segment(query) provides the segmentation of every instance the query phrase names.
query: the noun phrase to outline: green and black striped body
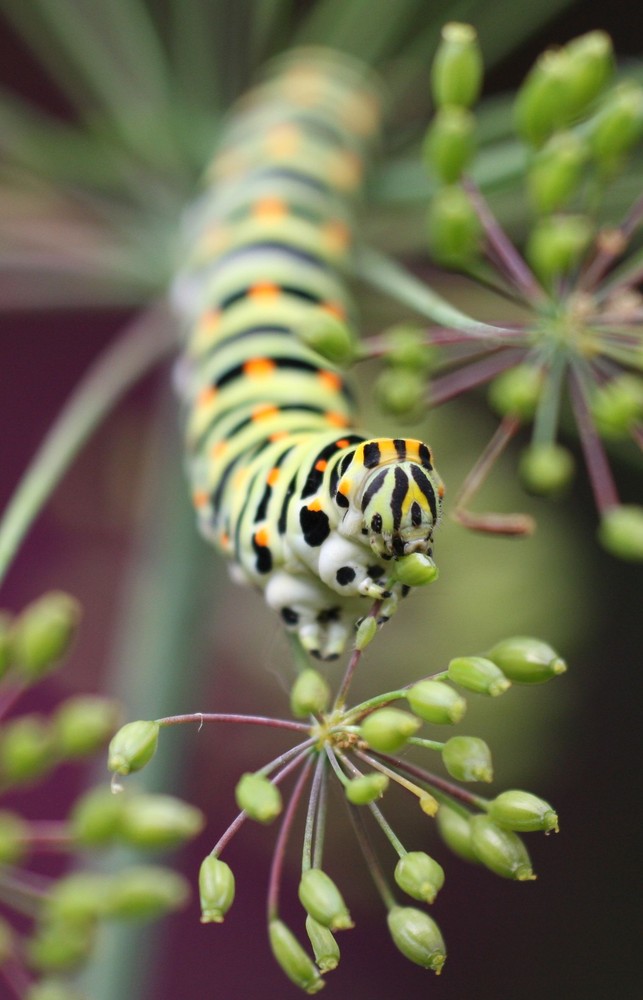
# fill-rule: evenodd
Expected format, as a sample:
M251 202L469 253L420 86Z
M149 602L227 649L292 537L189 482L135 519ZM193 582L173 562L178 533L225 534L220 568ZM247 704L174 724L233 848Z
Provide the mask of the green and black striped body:
M249 93L233 112L207 176L207 189L186 224L190 260L176 284L175 298L190 327L184 373L189 474L201 529L235 563L235 576L261 586L269 603L312 653L327 660L339 654L367 598L385 600L384 614L390 614L400 593L409 589L394 577L393 566L413 553L431 554L432 531L439 518L442 487L425 443L404 439L369 440L354 430L353 398L338 369L309 345L346 335L353 318L344 275L351 248L353 203L360 190L365 158L379 128L379 99L365 68L333 53L311 50L283 62L273 77Z

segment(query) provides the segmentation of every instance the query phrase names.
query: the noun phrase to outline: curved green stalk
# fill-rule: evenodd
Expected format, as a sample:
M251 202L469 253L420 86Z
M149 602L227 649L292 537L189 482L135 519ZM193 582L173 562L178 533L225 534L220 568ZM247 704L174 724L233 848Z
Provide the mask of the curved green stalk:
M132 323L115 343L111 344L95 362L76 388L39 448L13 494L0 523L0 584L4 578L26 533L81 448L103 419L128 390L177 346L176 329L164 304L150 309Z

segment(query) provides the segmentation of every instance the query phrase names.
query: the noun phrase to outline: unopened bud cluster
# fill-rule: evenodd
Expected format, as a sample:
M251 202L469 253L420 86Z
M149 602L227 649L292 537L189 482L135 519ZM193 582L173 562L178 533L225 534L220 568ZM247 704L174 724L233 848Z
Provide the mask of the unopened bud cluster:
M296 718L309 717L311 745L299 752L302 771L289 800L280 783L291 767L289 751L257 771L243 774L236 785L236 802L241 812L200 866L199 886L203 924L220 924L234 903L237 876L219 855L242 822L276 823L279 830L268 901L268 931L272 953L288 979L310 995L322 989L325 975L337 968L341 957L337 937L354 926L343 892L322 862L323 831L327 823L325 783L332 774L340 780L358 837L387 910L391 942L408 960L439 974L446 959L446 946L436 921L418 906L397 903L395 890L415 903L431 906L446 883L441 862L423 849L407 850L396 835L386 814L392 806L387 791L395 783L415 797L420 816L435 818L441 839L456 855L518 882L534 879L529 855L520 835L538 831L547 833L558 830L557 815L548 803L529 792L513 789L488 800L451 782L488 783L493 777L489 745L476 736L457 735L442 741L424 737L424 727L456 726L465 716L467 693L497 699L514 683L535 684L556 677L567 668L551 646L534 638L517 636L498 643L484 654L456 657L439 673L349 708L332 701L329 684L316 669L302 668L290 691L291 710ZM274 871L279 872L307 770L316 773L310 791L298 894L305 916L299 936L280 917ZM395 864L382 865L361 833L364 821L377 823L397 855ZM409 762L406 749L435 753L446 778ZM140 745L147 746L145 724L139 724Z

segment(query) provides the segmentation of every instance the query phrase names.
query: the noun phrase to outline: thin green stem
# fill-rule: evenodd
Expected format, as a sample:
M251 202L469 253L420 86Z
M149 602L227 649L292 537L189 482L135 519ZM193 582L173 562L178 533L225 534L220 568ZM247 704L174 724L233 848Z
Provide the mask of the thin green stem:
M328 807L328 774L326 764L326 758L320 754L317 767L321 776L320 781L316 818L315 837L313 848L312 865L316 868L321 868L323 859L323 854Z
M410 272L386 256L371 249L364 248L358 253L355 263L356 272L358 277L389 295L397 301L413 309L420 314L441 325L465 331L472 337L480 337L492 342L495 338L513 332L510 328L496 326L480 322L457 309Z
M360 807L348 804L349 816L353 825L356 837L370 874L387 910L393 908L397 903L384 875L378 858L372 846Z
M387 838L400 857L407 853L403 845L375 803L372 802L368 804L370 810ZM355 777L362 777L363 774L349 758L340 753L339 756L343 764L350 772Z
M323 775L324 757L319 753L311 788L307 811L302 850L302 874L313 866L312 858L314 838L321 786Z
M99 424L130 388L170 353L177 343L177 333L166 306L162 304L151 308L126 328L124 333L100 355L78 385L41 445L18 485L7 507L0 525L0 584L4 578L26 533L81 448Z
M424 783L432 793L435 792L438 798L439 791L454 799L459 800L472 807L483 809L488 808L489 801L441 777L414 765L404 759L392 757L386 754L376 754L379 759L386 762L395 774L401 771Z
M424 738L418 737L411 737L407 740L407 744L421 747L427 749L435 750L440 752L444 749L445 743Z
M313 762L313 757L309 755L303 766L292 793L282 821L273 856L269 881L267 900L267 912L268 922L278 917L278 908L279 894L287 844L292 828L295 814L303 793Z
M293 720L285 720L268 717L230 713L190 713L180 715L170 716L156 720L160 726L167 727L184 724L223 723L239 723L285 729L303 733L310 732L310 727L304 723L300 723Z

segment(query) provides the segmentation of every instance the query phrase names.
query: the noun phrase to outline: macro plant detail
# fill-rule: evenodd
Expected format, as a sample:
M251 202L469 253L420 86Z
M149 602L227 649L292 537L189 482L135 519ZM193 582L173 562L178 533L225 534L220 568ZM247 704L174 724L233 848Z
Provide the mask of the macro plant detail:
M621 503L604 445L629 440L639 452L643 446L643 412L641 278L640 250L629 252L641 226L643 202L639 196L621 220L607 222L602 213L603 194L617 181L643 132L643 89L635 81L614 81L611 40L598 30L541 54L516 95L513 108L514 129L522 145L525 164L524 193L531 217L523 255L502 228L475 182L475 116L471 109L481 89L482 60L475 34L468 25L448 24L433 65L432 86L436 112L424 139L423 156L433 186L427 220L430 251L437 264L459 271L495 292L494 309L508 305L510 319L493 331L435 328L426 333L402 326L373 339L373 354L385 356L388 367L380 378L380 396L394 413L412 412L422 406L437 406L477 386L489 384L489 401L501 420L498 430L462 486L455 517L469 528L509 534L533 531L532 519L515 515L475 515L466 508L502 450L521 429L532 424L531 441L521 455L519 473L526 490L542 496L556 496L565 491L575 473L573 456L557 439L559 424L575 423L599 515L601 542L615 555L635 561L643 559L643 507Z
M291 720L234 714L201 713L128 723L112 737L108 762L116 780L143 769L153 757L164 728L185 724L257 726L297 733L298 742L256 770L241 775L234 794L240 811L200 865L199 881L202 923L221 923L234 903L236 882L232 869L221 856L247 819L266 825L279 821L267 888L267 930L274 958L296 986L313 995L326 985L322 976L338 967L341 953L335 935L354 926L344 895L326 871L333 865L324 855L325 835L332 820L328 785L335 778L343 792L353 830L385 909L392 942L409 961L439 974L447 956L444 941L435 919L409 901L433 904L446 879L442 865L424 850L407 850L386 815L386 790L394 782L413 798L424 816L437 819L437 830L445 845L461 859L484 866L501 877L522 882L536 878L521 833L558 831L558 815L546 801L523 790L506 790L488 800L459 784L493 781L492 751L483 739L463 734L440 741L420 734L421 726L456 726L468 708L463 692L497 699L513 684L541 684L564 673L567 665L546 642L519 635L499 642L484 655L456 657L443 670L402 688L377 695L357 705L347 706L349 689L363 652L377 630L377 605L358 628L356 644L335 698L325 677L312 667L303 667L290 691ZM305 810L299 897L304 913L308 950L280 916L281 885L286 854L292 847L294 818ZM406 753L414 749L437 753L447 777L429 770ZM380 859L368 825L381 831L397 859L395 866ZM391 881L405 895L402 903L397 900ZM281 789L290 782L295 782L287 796Z
M162 865L130 865L115 876L89 868L84 856L118 842L147 850L174 847L200 832L203 821L200 811L169 795L133 794L116 799L107 786L96 786L78 795L65 819L30 819L21 816L20 805L24 796L38 802L38 785L62 765L79 764L102 751L122 719L122 708L114 699L97 695L75 695L63 700L49 716L35 712L14 713L22 697L60 667L72 643L80 620L80 604L64 592L47 592L14 618L4 613L0 620L0 790L7 803L0 810L0 982L10 995L33 1000L72 1000L77 994L68 977L91 960L104 921L138 921L154 919L186 904L190 890L186 879ZM73 871L63 864L40 870L38 856L58 857L62 861L79 854Z
M544 739L529 728L516 687L540 684L565 672L565 662L526 620L540 599L556 647L574 616L588 646L595 623L568 609L586 599L585 551L556 552L557 574L527 546L519 584L503 578L509 537L530 535L536 519L511 511L509 472L489 513L470 509L502 451L532 434L516 466L524 488L540 497L565 495L574 475L573 449L581 452L600 519L599 540L608 552L632 563L643 559L643 507L629 500L611 466L637 471L643 442L640 181L643 98L639 65L617 62L608 33L596 29L542 53L515 94L481 99L486 73L567 0L550 0L523 25L513 4L473 4L463 25L415 0L316 0L299 4L116 0L108 5L0 0L0 9L68 103L63 112L38 111L25 99L0 91L0 305L8 314L35 309L128 311L124 328L81 378L20 480L0 520L0 578L3 582L34 522L52 498L73 522L81 505L53 495L79 452L127 394L157 368L169 396L170 423L153 417L161 468L144 474L145 497L134 497L135 466L98 448L89 518L108 496L128 519L133 549L110 645L121 670L103 681L117 697L77 695L44 716L15 714L17 699L31 690L29 614L0 624L0 707L0 774L17 787L102 746L125 717L109 746L112 787L89 788L56 823L22 818L20 801L0 811L0 849L9 852L0 879L0 974L18 1000L110 999L128 990L158 989L134 936L126 929L101 967L101 942L129 918L153 918L182 908L190 893L186 879L160 864L111 868L101 852L127 847L164 851L192 840L228 806L219 784L224 764L237 769L237 815L202 862L186 862L202 911L208 937L200 961L239 962L219 943L237 917L246 871L235 859L246 819L276 830L267 887L267 940L279 968L301 989L314 994L337 967L359 905L359 885L336 875L337 802L345 808L386 913L390 942L410 963L441 973L447 949L438 923L449 919L441 849L513 882L534 880L523 833L558 831L557 814L544 799L515 787L482 797L467 784L493 779L490 743L513 725L517 755L493 753L515 771L560 763L568 788L578 789L553 737L580 669L540 717ZM256 631L252 604L208 590L182 527L180 494L190 492L199 528L238 581L253 586L277 615L249 659L242 640ZM184 749L168 764L169 728L184 734L191 725L229 735L222 758L203 756L178 779L185 787L208 783L209 806L204 812L170 795ZM448 464L467 451L469 425L444 404L475 414L480 388L486 386L500 425L460 487ZM240 712L186 710L217 703L194 687L201 634L219 614L207 669ZM471 623L513 636L422 677ZM461 726L468 693L494 709L492 734L443 736L443 726ZM487 535L488 556L453 570L451 518L463 552L470 538L461 526ZM26 869L24 847L59 849L66 861L51 880ZM39 620L78 619L76 603L56 592L36 606ZM291 919L288 867L301 853L300 922ZM258 732L291 740L264 764L253 738ZM542 523L543 550L556 517L575 519L582 490ZM126 451L148 459L140 412ZM269 700L294 674L287 719ZM370 395L369 370L376 367L372 398L365 432L354 394ZM368 652L375 669L358 671L364 651L402 604L407 605ZM407 594L438 579L433 532L442 579L429 595ZM172 452L173 428L182 426L184 458ZM410 437L405 424L444 410ZM348 647L348 662L337 684L333 664ZM379 694L355 696L354 677ZM634 570L614 565L614 581Z

